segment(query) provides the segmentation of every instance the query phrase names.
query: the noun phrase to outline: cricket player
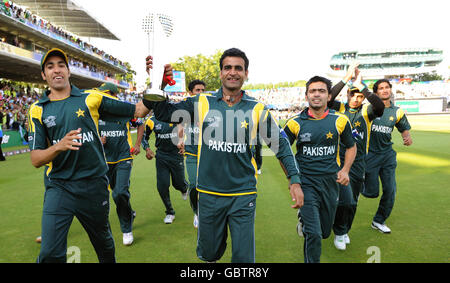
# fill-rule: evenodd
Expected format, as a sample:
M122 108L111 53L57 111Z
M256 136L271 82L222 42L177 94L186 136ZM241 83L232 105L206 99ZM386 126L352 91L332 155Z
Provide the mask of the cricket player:
M333 226L333 230L335 234L334 244L337 249L342 250L346 250L346 244L350 244L350 238L348 234L352 225L354 217L356 213L357 203L364 184L365 168L365 158L367 153L370 134L370 128L374 119L381 116L384 110L384 105L381 99L377 96L369 91L367 87L362 82L361 74L357 68L357 64L349 68L346 77L333 88L335 90L328 104L329 107L347 116L353 128L353 135L356 140L357 148L357 154L350 170L350 182L348 186L340 185L340 190L339 201ZM347 103L343 103L335 100L336 96L349 81L352 77L352 73L356 73L356 79L351 84L347 92ZM340 155L341 161L345 160L345 147L341 146ZM362 104L366 98L369 104Z
M168 224L172 224L175 218L175 211L171 203L169 190L170 184L170 180L172 180L172 184L175 189L181 192L183 199L186 200L188 192L188 184L185 179L184 157L183 159L184 149L180 144L183 139L184 133L181 126L177 124L160 122L152 116L145 123L145 135L142 143L143 147L146 152L146 158L150 160L156 157L156 165L157 189L166 209L165 214L164 223ZM153 131L156 138L155 145L157 149L155 154L151 149L149 145L148 140Z
M193 120L189 125L185 125L186 130L185 153L186 158L185 160L189 183L189 194L190 204L194 214L193 226L198 229L198 193L196 189L197 174L198 140L199 129L198 125L198 121ZM205 92L206 85L203 81L199 80L194 80L189 83L188 87L189 95L192 97Z
M256 138L259 133L285 167L290 184L290 192L295 204L291 207L298 208L303 205L303 194L301 190L299 172L290 145L280 130L277 123L265 105L249 97L241 88L248 75L249 61L245 53L236 48L225 50L220 59L220 75L222 86L215 94L209 96L201 94L178 103L170 103L166 101L155 103L143 101L147 108L153 108L156 118L161 121L172 122L190 122L196 116L199 122L199 135L197 177L197 189L199 193L198 208L199 225L198 230L197 255L202 261L215 262L221 258L226 248L229 228L232 242L232 262L246 262L251 263L255 261L254 222L255 217L257 172L256 164L250 148L256 143ZM151 68L152 58L147 56L147 69Z
M372 221L371 227L383 233L390 233L391 229L384 223L391 214L395 202L396 188L395 170L397 165L396 154L392 147L392 133L395 127L401 134L404 146L409 146L413 143L410 133L411 127L403 110L395 105L391 102L392 92L392 84L386 79L381 79L374 84L373 90L383 102L385 106L384 112L382 116L375 119L371 127L369 150L366 159L366 167L364 188L361 194L369 198L377 198L379 194L379 180L381 180L382 188L382 196L379 203L378 209Z
M48 178L44 199L42 222L42 243L37 262L65 262L67 249L67 235L74 216L78 219L88 234L100 262L115 262L115 251L114 242L108 219L109 211L109 198L107 173L108 167L98 130L98 120L128 121L135 116L143 115L144 111L141 105L137 106L119 101L106 96L100 92L87 93L70 84L70 73L67 56L64 51L55 48L50 50L41 59L41 76L47 82L49 89L38 101L32 104L29 111L29 142L31 161L32 165L38 168L48 164L48 168L45 173Z
M116 205L116 210L119 220L121 230L123 234L123 244L127 246L132 244L134 240L132 229L132 223L136 214L132 209L130 201L130 179L133 162L133 155L138 155L140 151L140 146L144 131L144 125L139 119L133 119L124 123L99 120L99 130L103 145L109 169L107 175L112 192L112 197ZM118 90L117 86L111 83L105 83L97 89L117 100ZM137 137L133 147L130 128L132 126L137 128ZM92 91L86 91L87 94Z
M306 83L306 97L309 107L287 121L284 130L291 145L296 141L296 159L300 168L302 188L304 195L304 206L299 209L299 233L304 234L304 263L313 263L320 262L321 250L321 240L329 237L333 224L339 196L339 185L349 185L349 172L356 154L356 146L352 134L352 129L349 119L344 115L328 109L327 104L331 97L331 81L323 77L315 76ZM345 148L345 161L340 160L339 149L340 142Z

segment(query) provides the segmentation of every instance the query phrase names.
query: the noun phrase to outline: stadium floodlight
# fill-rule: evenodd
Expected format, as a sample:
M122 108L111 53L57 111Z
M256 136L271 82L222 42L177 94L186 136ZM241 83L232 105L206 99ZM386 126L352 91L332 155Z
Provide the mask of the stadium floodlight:
M161 101L166 100L167 96L162 89L162 80L164 73L164 51L167 50L168 43L168 39L171 35L173 31L173 22L171 17L167 15L154 13L149 13L143 20L142 28L148 37L148 52L153 58L153 67L150 73L150 86L144 93L144 99L152 101ZM173 85L174 81L164 79L171 85Z

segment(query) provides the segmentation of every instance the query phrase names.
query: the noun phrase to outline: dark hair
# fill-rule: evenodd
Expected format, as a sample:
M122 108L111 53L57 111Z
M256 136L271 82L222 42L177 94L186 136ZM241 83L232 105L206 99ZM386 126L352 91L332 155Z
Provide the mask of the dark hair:
M206 86L206 84L202 81L197 79L192 81L191 81L188 86L188 90L192 92L195 86L200 84L204 86L205 88Z
M223 60L227 57L239 57L243 59L245 63L245 70L248 70L249 64L249 60L244 52L239 49L235 48L230 48L223 53L220 59L220 70L222 70L223 66Z
M390 88L392 88L392 84L390 83L388 79L381 79L376 82L375 83L373 86L373 92L376 93L377 93L378 87L382 82L383 84L383 82L388 84Z
M313 76L306 84L306 94L307 94L309 87L310 84L316 82L322 82L326 84L328 93L330 94L331 93L332 83L329 79L319 76Z

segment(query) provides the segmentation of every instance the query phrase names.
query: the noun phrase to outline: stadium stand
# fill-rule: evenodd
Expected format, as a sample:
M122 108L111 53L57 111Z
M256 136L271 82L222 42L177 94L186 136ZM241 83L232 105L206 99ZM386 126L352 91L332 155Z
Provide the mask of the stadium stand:
M0 1L0 72L3 78L19 81L42 83L39 70L39 63L42 56L50 47L57 47L65 50L69 57L73 83L82 88L98 87L102 82L112 82L123 88L128 88L130 84L115 79L115 74L124 74L128 71L123 62L101 50L80 39L77 35L58 26L40 16L40 12L48 14L50 10L38 9L34 13L10 1ZM111 39L109 34L98 32L107 29L86 13L82 20L99 27L90 33L84 33L85 36L95 37L104 36ZM65 22L65 27L75 26L80 19L67 16ZM73 11L79 12L82 8Z
M45 89L40 73L40 60L48 49L55 47L65 50L68 55L71 74L71 82L80 88L91 88L100 86L103 82L111 82L116 84L122 91L121 97L132 104L137 102L131 93L124 93L130 86L127 82L117 80L116 75L126 74L127 68L124 62L82 40L79 36L97 37L118 40L117 36L112 33L80 7L73 7L72 1L62 0L32 1L16 1L0 0L0 110L1 116L0 125L4 130L3 148L20 145L26 143L26 118L29 106L38 99ZM65 13L66 17L62 22L60 13Z

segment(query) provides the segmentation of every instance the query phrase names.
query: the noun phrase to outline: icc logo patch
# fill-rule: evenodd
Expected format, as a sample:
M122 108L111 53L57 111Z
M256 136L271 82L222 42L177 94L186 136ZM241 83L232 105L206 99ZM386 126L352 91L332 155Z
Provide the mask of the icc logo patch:
M56 126L56 121L55 123L56 117L54 116L49 116L43 121L47 127L48 128L55 126Z
M306 134L301 134L300 137L300 141L303 142L310 142L311 140L311 138L312 134L310 133L304 133Z

